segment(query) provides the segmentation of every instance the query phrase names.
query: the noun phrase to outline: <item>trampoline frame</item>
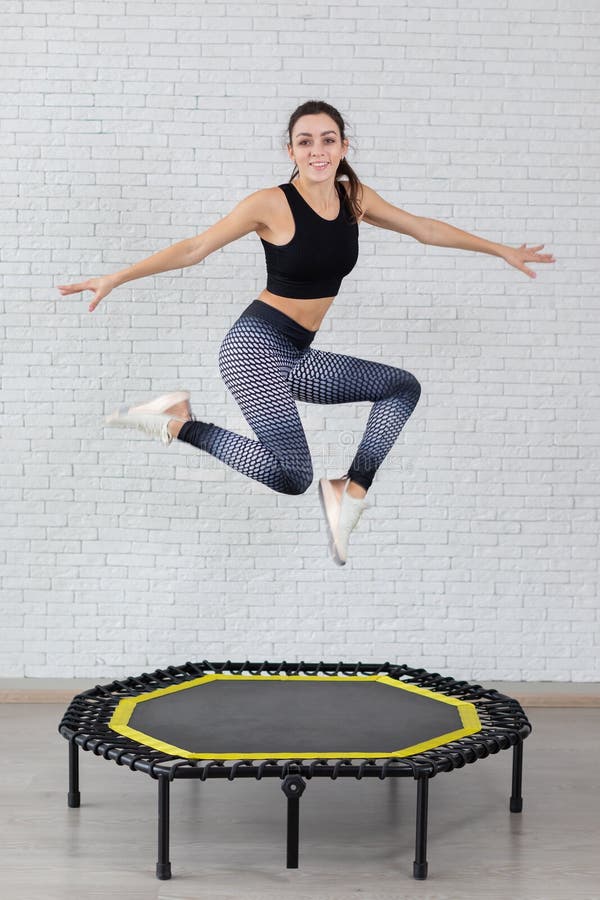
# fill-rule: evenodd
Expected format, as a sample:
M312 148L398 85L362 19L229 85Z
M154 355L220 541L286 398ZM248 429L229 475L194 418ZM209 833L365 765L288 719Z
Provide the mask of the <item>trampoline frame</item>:
M170 784L174 779L241 778L279 778L287 803L287 831L286 862L287 868L297 868L299 855L299 802L309 780L315 777L337 777L369 778L410 777L417 781L415 856L412 875L420 881L428 877L427 840L429 780L441 772L448 772L513 747L512 786L509 807L511 813L522 812L523 741L532 731L531 725L518 701L491 689L402 664L325 663L251 662L209 662L205 660L166 668L101 685L76 695L65 712L57 730L69 743L69 778L68 807L80 807L79 748L149 775L158 782L158 856L155 875L161 880L169 879L172 873L169 851ZM212 674L283 676L384 676L437 693L475 704L482 728L478 732L409 756L381 759L235 759L185 759L150 747L110 729L109 724L119 701L197 679Z

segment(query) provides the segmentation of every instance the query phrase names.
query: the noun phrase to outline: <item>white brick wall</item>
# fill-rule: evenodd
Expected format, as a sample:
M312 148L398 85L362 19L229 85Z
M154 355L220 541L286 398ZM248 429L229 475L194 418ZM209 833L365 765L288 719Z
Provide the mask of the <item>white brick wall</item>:
M396 660L471 679L600 680L598 664L598 219L598 57L600 22L597 0L437 0L432 6L419 2L239 3L2 1L1 327L5 353L2 370L1 549L3 617L0 676L116 676L192 658ZM304 496L277 495L181 442L166 448L144 436L103 429L103 417L118 404L182 386L192 389L195 414L252 435L216 368L219 343L228 327L265 284L263 251L255 234L222 249L196 267L125 284L89 315L86 296L62 298L54 285L117 270L208 227L251 191L287 180L291 169L282 142L289 113L309 97L326 99L346 114L353 148L349 158L361 178L402 208L511 245L542 243L558 257L532 280L495 257L429 246L363 224L360 256L322 327L315 346L394 363L415 373L424 388L420 403L377 477L345 569L330 562L316 491L317 477L343 473L365 424L369 406L299 406L315 462L315 484Z

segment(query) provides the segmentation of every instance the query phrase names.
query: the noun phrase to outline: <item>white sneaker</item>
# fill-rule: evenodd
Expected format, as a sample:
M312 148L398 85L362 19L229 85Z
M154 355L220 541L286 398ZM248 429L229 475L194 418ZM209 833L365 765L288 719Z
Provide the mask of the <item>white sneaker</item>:
M319 482L319 495L328 529L330 541L330 548L334 561L339 565L345 565L347 560L347 552L350 534L356 525L363 511L372 506L363 498L355 498L347 493L347 487L351 479L347 478L340 501L329 479L322 478Z
M110 426L129 427L140 429L153 436L160 437L163 444L168 445L172 442L173 438L168 429L168 424L171 420L186 421L164 412L164 410L183 400L189 400L190 394L186 391L180 391L160 396L142 405L132 406L123 405L105 419L105 423Z
M149 411L161 413L168 409L175 404L187 401L189 407L190 391L178 391L159 396L139 406L131 407L132 409Z

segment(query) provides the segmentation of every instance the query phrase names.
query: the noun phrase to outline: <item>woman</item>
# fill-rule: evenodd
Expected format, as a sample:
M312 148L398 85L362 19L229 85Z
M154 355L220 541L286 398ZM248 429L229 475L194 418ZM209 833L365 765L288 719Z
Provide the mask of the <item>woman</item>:
M358 224L362 221L413 237L421 243L478 251L499 256L533 278L536 274L525 267L525 261L550 262L554 257L537 253L541 247L515 249L485 240L439 221L415 216L390 204L359 180L345 158L349 143L341 114L325 101L308 101L295 110L288 123L288 156L296 164L288 183L256 191L239 202L232 212L199 235L173 245L117 273L58 288L63 295L88 290L94 291L90 312L114 288L136 278L197 264L221 247L253 231L262 241L267 263L267 286L229 329L219 350L220 373L258 439L254 440L192 417L188 392L169 393L137 407L122 407L107 418L107 424L142 429L169 444L175 437L208 452L231 467L279 492L296 495L307 490L313 479L311 457L295 400L320 403L372 402L366 429L348 472L339 478L319 480L319 494L330 536L330 547L336 564L346 563L349 536L367 505L364 499L376 472L417 404L421 388L415 376L401 368L320 350L310 346L344 279L358 259Z

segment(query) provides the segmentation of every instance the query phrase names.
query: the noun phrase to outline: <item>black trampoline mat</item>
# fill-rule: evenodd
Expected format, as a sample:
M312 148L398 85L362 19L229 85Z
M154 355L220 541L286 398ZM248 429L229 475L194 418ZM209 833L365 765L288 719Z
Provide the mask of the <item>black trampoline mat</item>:
M390 756L404 749L415 753L425 745L434 746L479 730L480 725L472 704L451 700L443 695L438 699L428 692L385 679L356 677L336 678L229 676L208 676L202 683L157 691L151 696L121 701L110 727L148 745L205 758L341 756ZM470 709L464 721L459 710Z

